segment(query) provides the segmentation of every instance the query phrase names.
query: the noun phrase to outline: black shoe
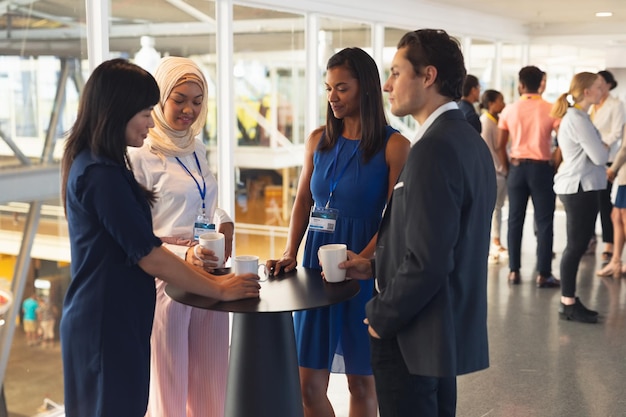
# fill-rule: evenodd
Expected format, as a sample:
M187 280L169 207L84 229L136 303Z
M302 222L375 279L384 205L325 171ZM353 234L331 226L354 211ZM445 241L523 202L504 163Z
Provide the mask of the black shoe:
M536 284L538 288L556 288L560 287L560 280L555 277L552 275L548 276L550 277L546 277L539 275L538 275L536 280Z
M591 310L585 307L579 299L577 296L575 299L576 300L575 303L579 305L580 308L587 314L593 316L598 316L598 312L593 310Z
M518 285L521 283L521 279L520 274L517 270L517 272L511 271L508 277L508 282L511 284Z
M571 321L575 321L585 323L597 323L598 319L597 316L593 315L587 314L583 305L577 300L576 304L570 305L565 305L562 303L560 303L559 314L560 318L564 320Z

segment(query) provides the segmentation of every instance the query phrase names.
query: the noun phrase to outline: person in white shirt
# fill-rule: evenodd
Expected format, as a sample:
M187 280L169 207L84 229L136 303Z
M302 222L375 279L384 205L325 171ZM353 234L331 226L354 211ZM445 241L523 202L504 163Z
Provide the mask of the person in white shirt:
M615 183L616 189L612 212L612 218L614 233L614 248L611 261L602 268L595 273L601 277L611 277L618 280L622 275L626 274L626 265L623 265L621 259L626 237L626 169L620 169L626 162L626 142L623 141L621 146L613 162L607 170L607 177L611 182Z
M604 70L598 73L603 94L599 103L592 106L590 110L591 119L601 135L603 141L609 148L609 165L613 162L622 142L623 129L626 121L626 115L623 105L620 100L609 93L617 86L617 82L614 78L611 72ZM612 207L611 198L612 182L608 180L605 189L599 191L599 209L602 228L602 238L604 245L602 256L603 263L609 262L612 256L614 239L614 227L611 218Z
M576 279L579 263L586 250L595 226L595 221L598 211L598 192L606 187L605 165L609 155L607 147L602 141L600 134L591 121L588 113L590 105L599 103L602 94L601 81L596 73L582 72L575 75L571 83L569 91L558 98L552 109L551 117L562 118L559 128L558 137L563 160L554 179L554 191L562 202L566 213L566 225L567 243L563 252L560 266L561 280L561 302L559 312L561 319L596 324L598 313L586 308L576 296Z
M197 245L198 228L214 228L225 235L225 260L231 255L234 226L230 217L217 207L217 183L207 164L206 148L198 136L206 121L208 92L206 79L196 64L187 58L167 57L161 60L155 74L160 90L160 101L153 109L154 126L142 147L128 151L136 180L159 196L152 208L154 232L170 250L188 262L212 271L217 259L212 252ZM191 416L223 417L228 363L228 314L189 307L173 300L164 292L165 282L156 278L157 297L151 342L151 370L148 417Z

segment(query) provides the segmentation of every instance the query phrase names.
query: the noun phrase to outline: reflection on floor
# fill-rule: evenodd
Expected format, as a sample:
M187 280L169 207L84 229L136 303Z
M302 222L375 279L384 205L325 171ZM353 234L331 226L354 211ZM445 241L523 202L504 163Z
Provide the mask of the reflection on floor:
M506 264L490 266L489 287L489 318L491 367L486 371L459 377L458 417L601 417L626 415L626 399L623 394L626 383L626 279L596 278L594 272L600 265L602 245L598 245L597 255L585 255L580 269L578 295L587 306L600 312L601 324L593 325L560 321L557 314L559 290L539 289L534 286L534 242L531 221L527 221L523 246L522 285L510 287L506 280L508 269ZM62 401L62 377L58 346L52 349L26 347L21 329L17 329L5 383L6 400L12 417L33 416L47 395L54 401ZM344 375L331 377L330 397L338 417L348 417L348 395ZM555 214L555 251L557 255L553 263L554 272L558 277L560 254L564 247L565 228L564 215L560 211ZM239 253L248 252L257 254L269 247L269 242L255 237L247 248L238 248ZM282 251L283 242L276 245L278 253ZM238 245L245 240L238 237Z

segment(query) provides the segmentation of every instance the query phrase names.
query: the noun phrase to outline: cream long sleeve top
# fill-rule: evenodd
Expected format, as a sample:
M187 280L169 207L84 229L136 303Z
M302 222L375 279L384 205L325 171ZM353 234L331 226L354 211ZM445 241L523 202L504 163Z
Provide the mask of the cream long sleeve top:
M599 131L603 142L609 146L609 162L613 161L621 145L623 137L623 129L626 122L626 112L622 102L618 99L609 95L601 107L592 106L590 110L591 117L594 124Z
M202 201L197 185L187 172L174 157L165 157L156 155L149 149L149 137L141 148L129 148L129 156L135 177L139 183L156 192L157 199L152 208L154 234L159 237L168 237L193 240L193 225L201 209ZM215 178L209 168L206 156L206 148L200 140L196 138L195 151L200 167L199 171L193 152L179 158L202 187L202 176L206 184L205 207L207 219L213 219L217 230L220 224L233 221L224 210L217 208L218 185ZM185 255L188 245L164 244L173 252L183 259Z
M620 169L626 161L626 141L622 141L622 144L613 162L610 167L613 172L617 173L617 177L615 182L618 186L622 185L626 185L626 169Z
M567 111L562 120L559 128L558 137L559 146L562 152L563 160L554 179L554 190L556 194L576 194L581 186L584 191L600 190L606 188L606 170L605 165L608 161L608 147L603 143L599 132L590 120L590 116L584 111L571 107Z
M506 170L500 161L496 148L498 130L497 119L492 115L484 111L480 118L482 126L481 136L485 141L489 149L493 159L497 176L506 176Z

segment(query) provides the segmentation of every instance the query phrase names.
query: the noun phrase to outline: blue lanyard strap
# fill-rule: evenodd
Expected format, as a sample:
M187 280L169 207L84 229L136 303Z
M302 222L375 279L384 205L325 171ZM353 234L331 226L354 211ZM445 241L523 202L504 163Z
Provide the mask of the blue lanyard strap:
M339 150L340 146L335 146L335 158L333 162L333 167L331 180L330 185L330 192L328 200L325 207L327 210L330 206L330 202L340 179L344 174L347 168L359 149L359 145L357 144L353 151L348 160L339 173L338 177L335 177L337 163L338 161Z
M202 173L201 167L199 161L195 152L193 153L203 184L202 189L198 181L191 172L179 158L175 156L175 158L182 167L189 175L193 179L196 184L198 190L202 201L202 210L204 215L205 207L206 183Z

